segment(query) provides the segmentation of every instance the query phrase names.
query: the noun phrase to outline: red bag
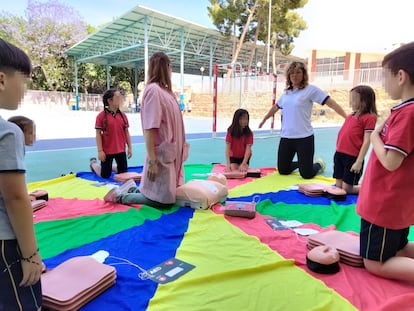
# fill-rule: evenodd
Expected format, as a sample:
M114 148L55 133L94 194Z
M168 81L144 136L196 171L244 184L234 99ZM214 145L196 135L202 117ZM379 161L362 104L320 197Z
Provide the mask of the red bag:
M227 201L225 206L224 209L224 214L228 216L240 217L252 219L256 216L256 204L253 202L230 201L229 201Z

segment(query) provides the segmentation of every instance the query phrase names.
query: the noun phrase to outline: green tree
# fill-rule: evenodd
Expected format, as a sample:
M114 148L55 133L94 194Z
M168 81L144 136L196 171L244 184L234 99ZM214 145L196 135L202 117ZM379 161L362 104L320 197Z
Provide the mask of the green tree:
M121 67L111 67L111 77L113 77L112 83L119 88L125 93L131 92L134 96L134 100L136 100L135 95L136 93L139 97L138 90L135 94L135 76L134 69ZM144 68L139 68L137 74L137 88L139 82L144 81Z
M243 42L252 42L252 52L250 56L248 67L252 66L254 54L258 42L262 43L264 49L267 49L267 39L269 31L269 18L268 20L270 0L238 0L230 1L210 0L211 6L208 7L209 15L218 30L228 37L232 36L234 41L238 37L238 43L234 43L233 48L233 57L232 62L237 62L238 52L241 49ZM309 0L272 0L271 17L271 35L270 46L272 53L272 60L274 71L276 67L275 55L278 50L285 55L289 55L294 47L294 39L297 38L302 30L306 29L306 24L298 13L294 12L295 9L303 7Z
M45 75L47 90L55 90L62 91L67 90L72 83L73 79L73 64L64 53L65 50L82 39L87 35L87 27L78 12L68 6L57 1L51 0L43 3L33 0L29 0L26 12L27 22L25 37L28 50L31 58L35 67L40 67ZM42 88L43 84L37 87Z
M237 26L240 22L240 20L242 13L245 9L246 0L209 0L211 5L212 6L207 7L209 16L217 28L225 37L232 38L233 42L233 56L236 52L237 42Z
M54 0L44 2L40 2L33 0L29 0L27 8L24 17L15 16L5 12L0 13L0 33L1 37L20 47L27 52L33 63L33 67L32 88L39 90L49 90L66 91L71 90L74 84L74 67L73 60L69 59L64 53L67 48L83 39L88 33L86 24L82 19L78 12L71 7Z
M306 4L308 0L271 0L272 4L270 26L270 40L269 45L265 44L265 48L270 48L272 56L272 64L273 72L276 72L276 53L278 51L284 55L290 55L294 47L294 39L300 35L300 31L305 30L307 26L306 23L298 13L293 10L301 8ZM257 11L256 20L260 22L260 28L258 32L254 27L253 29L257 35L254 39L263 42L268 43L269 25L269 21L268 17L270 0L263 0L261 6ZM261 63L265 63L263 59Z
M94 27L85 23L79 13L69 6L55 0L50 0L46 2L41 2L34 0L29 0L24 17L16 16L3 11L0 15L0 36L26 51L34 64L31 89L40 90L75 91L75 68L74 59L64 53L67 49L97 30ZM82 63L78 63L78 90L82 93L90 93L101 94L107 89L106 66ZM111 78L110 85L119 87L125 93L134 92L134 80L135 76L133 70L127 68L111 67ZM144 80L144 72L142 68L138 72L138 82Z
M7 12L3 12L0 16L0 37L9 42L17 46L23 47L25 40L24 34L26 30L26 24L25 20L21 17L12 15Z

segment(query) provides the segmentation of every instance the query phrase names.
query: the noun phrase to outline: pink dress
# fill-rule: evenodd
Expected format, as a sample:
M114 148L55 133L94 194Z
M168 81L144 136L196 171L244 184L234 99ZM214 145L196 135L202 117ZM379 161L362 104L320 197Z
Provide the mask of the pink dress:
M175 203L176 199L176 188L184 183L184 174L183 163L186 159L188 155L188 146L185 140L185 133L183 120L181 111L174 95L163 89L156 83L151 83L145 87L142 101L141 120L143 130L157 129L155 137L155 151L158 164L159 172L154 182L147 179L147 158L144 164L143 177L141 181L139 190L145 196L151 200L166 204Z

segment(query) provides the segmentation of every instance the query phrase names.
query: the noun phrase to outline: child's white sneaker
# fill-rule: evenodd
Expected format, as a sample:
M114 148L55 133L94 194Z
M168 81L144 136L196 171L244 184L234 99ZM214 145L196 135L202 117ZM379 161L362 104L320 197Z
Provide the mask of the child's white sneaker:
M118 188L119 193L128 193L128 192L131 188L136 187L136 184L134 180L133 179L129 179Z
M115 187L110 190L109 191L104 197L104 201L109 202L117 203L119 199L120 194L119 189L119 187Z
M325 170L326 168L326 164L324 160L322 159L324 158L319 157L314 161L319 164L320 164L321 167L319 171L318 170L318 174L322 174Z

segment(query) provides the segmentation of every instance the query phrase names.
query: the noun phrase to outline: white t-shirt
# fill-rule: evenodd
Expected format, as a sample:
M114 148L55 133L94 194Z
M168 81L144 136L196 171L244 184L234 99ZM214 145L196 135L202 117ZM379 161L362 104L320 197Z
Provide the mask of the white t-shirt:
M25 150L24 143L24 137L22 131L16 124L6 121L0 116L0 174L7 172L16 172L25 173L26 169L24 159ZM2 195L0 192L0 240L8 240L15 239L16 237L11 225L6 209L4 200Z
M302 89L290 90L284 92L277 102L278 107L281 109L281 138L304 138L313 135L313 128L311 124L311 117L313 102L315 102L323 105L326 100L329 96L326 92L313 85L309 85Z

